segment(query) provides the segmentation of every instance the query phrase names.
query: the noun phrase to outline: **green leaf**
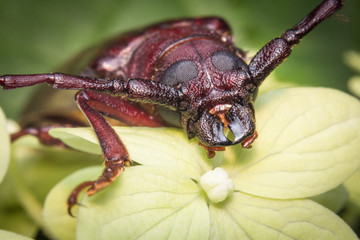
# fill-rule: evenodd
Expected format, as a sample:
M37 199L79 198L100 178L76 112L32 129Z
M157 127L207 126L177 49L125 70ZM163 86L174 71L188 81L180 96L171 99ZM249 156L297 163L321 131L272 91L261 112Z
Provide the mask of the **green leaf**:
M15 233L3 230L0 230L0 239L13 240L30 240L32 239Z
M137 166L129 168L108 188L89 198L85 197L81 203L84 207L80 207L77 216L77 239L165 239L208 239L209 227L209 218L206 203L199 193L199 189L196 183L183 175L165 168L145 166ZM46 201L44 216L53 233L60 237L66 229L70 229L67 236L61 239L69 238L74 239L74 222L66 213L65 198L74 186L74 182L81 182L91 179L89 175L95 179L101 170L93 168L77 172L65 179L52 190Z
M98 156L92 156L71 150L62 149L58 149L51 147L45 147L39 144L38 140L33 136L25 136L18 140L12 144L12 159L8 173L9 180L11 185L11 193L6 193L8 196L15 195L15 201L20 203L22 208L31 219L33 223L35 223L45 231L46 229L42 214L43 207L42 206L46 196L52 187L67 175L76 170L94 164L100 164L101 162ZM2 201L7 201L3 196Z
M183 131L178 129L164 128L128 127L114 127L114 129L120 137L127 148L132 161L145 165L153 166L166 167L171 169L177 169L190 177L190 178L199 179L200 175L210 169L210 163L203 160L205 155L205 151L199 147L195 141L189 142ZM51 135L62 140L68 145L79 150L91 153L101 154L101 150L93 130L89 128L57 128L50 131ZM174 160L169 161L170 157Z
M344 182L344 185L346 188L348 190L350 199L355 202L359 207L360 205L360 190L359 186L360 178L360 171L357 171L356 173L351 176L348 180Z
M10 154L10 141L8 132L6 126L6 119L4 114L1 108L0 109L0 158L0 183L1 183L6 173L9 164Z
M259 135L251 150L242 151L238 157L238 161L247 161L247 166L238 166L233 164L233 172L228 174L234 179L235 189L259 196L284 199L309 197L320 194L336 187L354 173L360 166L359 150L360 144L360 103L357 99L337 90L322 88L290 88L270 92L259 97L255 107L257 120L257 128Z
M312 200L324 206L330 210L336 213L337 213L343 209L347 202L349 198L349 195L347 191L343 185L341 185L336 188L324 193L310 198Z
M324 239L328 240L333 239L358 239L353 232L341 219L332 212L318 204L310 200L291 200L285 201L259 198L240 193L234 193L232 197L225 204L210 205L210 212L211 226L210 239L266 239L270 240L275 239Z

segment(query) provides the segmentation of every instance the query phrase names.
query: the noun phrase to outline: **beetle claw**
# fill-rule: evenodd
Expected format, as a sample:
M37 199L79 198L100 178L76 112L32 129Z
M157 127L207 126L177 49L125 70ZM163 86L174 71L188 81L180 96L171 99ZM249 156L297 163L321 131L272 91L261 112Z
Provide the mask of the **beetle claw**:
M94 181L88 181L83 183L82 183L75 188L71 193L68 198L67 203L68 207L67 210L68 214L72 217L76 217L72 214L72 211L71 211L74 205L84 206L78 202L77 201L77 197L80 192L85 188L94 184Z
M67 211L70 216L74 217L74 216L71 211L74 205L84 206L79 203L78 204L77 198L78 194L84 189L88 187L90 187L87 191L87 195L90 196L98 192L106 187L116 179L124 169L125 164L131 164L131 160L127 159L123 161L120 161L120 163L115 164L109 161L108 165L105 169L103 173L99 178L98 180L94 181L88 181L81 184L76 187L71 193L68 198L68 207Z

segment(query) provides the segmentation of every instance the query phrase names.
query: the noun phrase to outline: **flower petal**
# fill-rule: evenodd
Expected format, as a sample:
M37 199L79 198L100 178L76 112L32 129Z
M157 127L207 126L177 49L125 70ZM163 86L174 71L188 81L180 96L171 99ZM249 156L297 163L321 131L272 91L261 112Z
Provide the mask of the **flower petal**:
M75 173L65 178L56 185L49 193L45 201L43 211L43 216L47 226L49 230L57 239L62 240L69 240L76 239L76 227L77 219L69 216L67 212L67 199L72 190L79 184L84 181L87 181L95 178L102 171L101 167L89 167L75 172ZM76 217L78 208L73 206L72 212ZM78 196L78 201L81 202L81 200L84 195Z
M199 189L196 183L186 177L168 169L148 166L137 166L128 168L111 186L99 193L89 198L85 197L81 204L85 207L80 207L77 213L77 239L171 239L175 238L208 239L209 231L209 218L206 203L199 193ZM89 180L89 175L94 174L95 168L77 172L61 182L50 193L45 205L45 218L57 237L62 235L65 228L71 228L74 235L74 228L75 220L66 215L65 199L74 185L73 183Z
M80 208L78 215L78 220L77 235L78 239L87 239L91 238L102 239L180 239L192 236L193 239L207 239L209 231L209 220L207 207L205 202L200 196L197 184L186 177L168 169L163 168L144 166L135 166L137 167L128 168L120 178L110 187L109 191L100 193L91 198L87 198L82 202L87 208Z
M143 165L166 167L172 169L177 169L192 178L199 179L200 175L210 169L210 163L204 161L205 151L199 147L195 141L189 141L183 132L179 129L163 128L131 127L114 127L114 129L126 146L132 160ZM51 135L62 140L68 145L76 149L90 153L101 154L101 150L96 136L91 128L58 128L51 130ZM169 161L170 157L174 160Z
M0 230L0 239L13 240L30 240L32 239L15 233L3 230Z
M348 81L348 88L350 92L358 97L360 97L360 76L356 75L358 76L355 76L351 77Z
M287 200L289 201L266 199L260 198L240 193L234 193L232 198L224 204L210 205L210 212L211 226L210 239L305 239L339 239L358 239L353 232L339 217L329 210L310 200Z
M334 188L340 184L358 169L360 165L359 149L360 145L360 102L353 97L337 90L321 88L290 88L270 92L260 97L256 105L257 113L257 127L259 135L253 149L241 152L238 161L245 160L248 164L241 168L233 167L233 174L228 174L233 178L236 189L252 194L260 196L283 199L308 197L319 194Z

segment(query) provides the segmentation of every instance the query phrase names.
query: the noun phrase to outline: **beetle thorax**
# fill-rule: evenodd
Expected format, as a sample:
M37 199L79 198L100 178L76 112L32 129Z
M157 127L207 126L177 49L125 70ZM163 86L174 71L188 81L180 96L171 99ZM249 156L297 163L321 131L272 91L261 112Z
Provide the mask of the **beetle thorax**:
M153 80L164 84L173 86L181 91L186 101L182 104L182 109L186 108L191 115L197 112L205 109L209 110L218 105L231 104L235 101L238 101L240 97L246 97L243 93L245 88L249 88L250 77L248 73L248 65L238 56L234 50L219 40L202 37L191 37L193 38L183 39L173 44L162 53L154 68Z

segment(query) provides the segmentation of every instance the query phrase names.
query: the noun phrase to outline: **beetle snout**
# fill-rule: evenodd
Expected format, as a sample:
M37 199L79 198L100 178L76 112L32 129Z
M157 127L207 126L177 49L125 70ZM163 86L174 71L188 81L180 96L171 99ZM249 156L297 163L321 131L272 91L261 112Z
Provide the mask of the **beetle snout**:
M245 139L254 134L255 128L255 123L254 114L252 106L243 106L239 104L234 104L219 108L222 111L215 111L214 108L209 111L204 111L199 120L195 124L197 136L202 144L209 147L221 147L233 145L237 144L244 141Z

